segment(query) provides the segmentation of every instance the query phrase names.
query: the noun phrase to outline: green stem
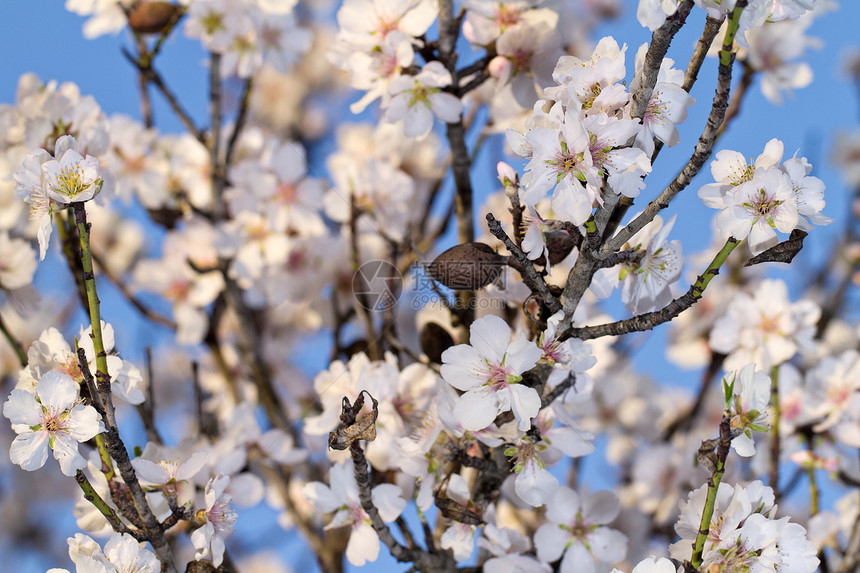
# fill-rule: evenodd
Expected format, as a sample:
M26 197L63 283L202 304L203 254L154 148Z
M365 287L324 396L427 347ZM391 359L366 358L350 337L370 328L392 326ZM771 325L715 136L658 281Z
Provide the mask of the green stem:
M22 344L15 338L0 315L0 330L15 353L22 367L26 367L28 363L27 355L23 348Z
M80 238L82 268L88 308L92 329L92 337L96 359L97 372L96 377L101 392L103 384L109 389L110 376L109 376L101 326L100 309L100 303L96 288L90 245L90 226L87 222L85 204L77 201L74 205L75 220Z
M815 475L814 453L813 436L810 434L806 436L806 447L810 455L810 459L807 468L806 467L809 480L810 492L810 517L817 515L820 510L819 491Z
M92 504L105 518L114 530L121 533L133 533L119 518L114 509L107 504L94 488L82 471L78 470L76 473L75 478L84 494L84 498Z
M774 492L775 498L778 502L780 498L779 481L780 441L780 420L779 387L778 366L771 367L771 399L772 419L770 449L770 466L769 485Z
M693 549L691 562L696 571L702 566L704 547L709 534L717 496L718 488L725 471L725 463L728 455L732 437L730 425L730 418L724 413L720 426L720 436L717 448L716 463L711 477L709 481L706 501Z

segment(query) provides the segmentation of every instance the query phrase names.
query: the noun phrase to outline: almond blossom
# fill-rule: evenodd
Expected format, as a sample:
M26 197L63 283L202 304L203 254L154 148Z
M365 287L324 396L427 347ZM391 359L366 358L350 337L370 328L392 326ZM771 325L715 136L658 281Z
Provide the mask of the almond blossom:
M432 128L434 115L446 123L454 123L460 120L462 104L456 96L440 89L452 85L451 73L439 62L433 61L425 65L416 76L401 76L394 79L389 83L387 94L383 102L385 121L392 122L403 120L404 132L407 137L423 138L427 136Z
M765 432L769 429L768 421L770 417L771 385L770 377L756 370L755 364L749 364L739 371L724 377L722 381L722 385L725 397L726 409L730 417L730 425L733 433L740 432L732 439L731 446L741 457L752 457L755 453L755 446L752 435L752 431Z
M332 465L329 476L330 486L320 482L310 482L303 487L302 493L317 511L324 513L336 512L326 529L332 529L348 525L353 528L346 549L346 556L349 562L358 567L377 559L379 552L379 538L372 526L369 517L361 505L351 462ZM381 484L374 487L371 493L374 504L378 509L380 517L386 522L395 520L406 506L406 500L401 497L401 489L393 484Z
M674 68L674 61L666 57L662 62L656 82L642 119L642 128L636 136L635 145L643 150L649 158L655 150L654 137L670 148L680 142L680 137L676 126L684 122L687 117L687 111L696 101L683 88L684 72ZM648 45L643 43L636 55L636 64L637 74L631 85L631 91L636 91L641 81L641 73ZM677 0L667 0L671 3L677 7Z
M546 515L547 522L539 527L534 537L538 557L542 562L551 563L561 558L560 573L594 573L597 569L596 561L611 564L624 559L627 549L627 537L622 533L606 526L619 515L620 507L618 498L610 491L601 491L582 497L577 492L562 486L547 504Z
M763 280L754 290L752 295L742 292L737 293L729 304L724 315L717 319L710 334L709 343L713 350L728 355L724 364L725 370L737 370L753 362L761 369L766 370L792 358L798 350L811 350L814 346L813 339L816 324L820 316L820 308L812 301L804 300L793 303L789 300L787 284L779 280Z
M47 459L48 451L52 450L64 475L73 476L87 465L78 450L78 443L87 441L105 430L103 424L95 408L83 404L79 397L78 386L72 378L60 372L50 371L43 375L36 384L34 394L20 389L13 390L2 408L4 416L9 418L17 435L11 446L9 454L11 461L29 472L42 468Z
M197 512L197 519L203 522L202 526L194 530L191 534L191 541L196 550L195 559L209 559L217 568L222 562L225 550L225 540L232 532L232 527L238 517L230 505L232 498L225 491L230 482L230 478L225 475L219 475L209 480L205 489L205 508Z
M592 292L602 298L606 298L618 284L623 284L622 299L628 309L637 314L662 308L674 298L670 287L680 277L683 264L682 245L677 239L667 243L668 236L674 225L677 216L673 216L664 226L661 216L656 216L652 221L632 237L623 249L642 256L620 264L616 268L603 269L597 272L591 286Z
M78 534L67 539L69 547L69 555L76 566L77 573L157 573L161 571L161 563L153 552L145 548L129 534L124 534L114 532L104 546L103 552L95 540L86 535ZM46 573L69 573L67 569L52 568Z
M458 400L454 410L455 419L467 430L474 431L486 428L501 412L512 411L520 430L525 431L530 427L532 418L538 414L541 401L536 390L519 383L522 379L522 373L534 367L543 352L520 331L511 342L511 330L505 321L493 314L474 321L470 328L470 344L462 344L446 349L442 356L441 376L452 386L465 392Z
M799 216L796 198L790 179L780 170L772 168L731 190L724 198L725 208L717 215L716 222L723 238L733 237L738 240L749 239L749 245L753 254L758 254L775 245L779 240L776 232L789 233L799 225Z

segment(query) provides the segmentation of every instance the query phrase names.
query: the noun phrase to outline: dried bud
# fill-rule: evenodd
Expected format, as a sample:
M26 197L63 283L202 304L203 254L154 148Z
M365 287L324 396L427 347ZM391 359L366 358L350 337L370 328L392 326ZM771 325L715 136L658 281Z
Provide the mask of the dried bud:
M425 324L420 333L420 345L422 350L427 356L431 362L438 364L442 364L441 355L446 349L454 345L453 339L450 333L437 323L433 322L429 322Z
M167 2L153 1L140 4L131 13L128 20L130 28L138 33L147 34L156 34L161 33L164 28L170 24L179 12L179 6Z
M497 280L501 275L507 258L496 253L489 245L474 242L455 246L440 254L427 268L430 276L443 285L454 290L477 290L486 286Z

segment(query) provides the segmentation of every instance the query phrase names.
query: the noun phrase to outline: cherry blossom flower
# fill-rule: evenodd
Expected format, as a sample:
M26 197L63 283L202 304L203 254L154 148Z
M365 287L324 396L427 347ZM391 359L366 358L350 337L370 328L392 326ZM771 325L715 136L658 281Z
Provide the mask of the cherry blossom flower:
M351 461L333 465L330 471L330 486L320 482L311 482L305 485L302 491L304 495L317 511L325 513L336 512L326 529L332 529L348 525L353 528L346 549L346 556L350 563L358 567L377 559L379 552L379 538L372 526L369 517L362 507L359 498L358 486L355 481ZM374 487L371 492L374 505L378 508L380 516L386 523L397 518L406 506L406 500L402 498L400 488L393 484L381 484Z
M672 230L676 217L675 215L664 225L661 217L657 216L631 238L623 249L642 254L640 258L619 264L617 268L602 269L596 274L590 290L600 297L605 299L619 283L623 284L622 300L629 309L636 314L662 308L672 300L671 285L680 277L683 264L682 245L677 239L667 243L668 235Z
M83 156L78 150L79 146L74 137L65 135L56 140L54 155L57 159L49 159L42 164L44 188L49 198L61 204L67 204L86 201L93 198L101 189L103 181L99 174L99 159L90 155Z
M47 459L49 448L57 460L64 475L73 476L87 465L78 450L78 443L87 441L105 430L96 409L82 403L79 397L77 384L70 376L59 372L51 371L43 375L36 385L34 394L20 389L13 390L3 407L3 415L10 419L14 431L18 434L12 444L9 453L11 461L29 472L42 467Z
M559 485L558 480L548 471L540 453L547 449L547 445L529 436L524 436L513 446L506 449L505 455L514 458L514 471L516 475L514 482L517 495L524 501L534 507L539 507L545 504L555 492Z
M724 377L722 381L722 386L725 396L726 408L730 416L730 424L733 431L740 431L739 435L732 439L731 445L740 456L749 457L755 454L755 445L751 432L766 432L769 428L767 422L770 417L771 383L770 377L761 372L757 372L755 364L749 364L739 371Z
M519 384L523 373L534 367L543 352L521 332L511 341L511 331L505 320L493 315L489 315L473 322L470 328L470 344L462 344L447 349L442 355L441 375L449 384L465 392L458 400L454 410L454 415L462 427L473 432L488 427L499 413L512 410L520 430L525 431L531 426L530 421L540 410L540 398L535 389Z
M749 245L753 254L758 254L778 243L777 231L789 233L799 225L799 216L796 196L790 180L787 175L778 169L772 168L731 190L725 197L725 208L717 215L716 223L723 238L733 237L739 241L749 237Z
M128 534L112 532L110 539L105 543L103 552L96 541L86 535L78 534L66 540L69 546L69 554L76 566L77 573L155 573L161 572L161 563L153 552L143 547L141 543ZM49 569L47 573L70 573L65 569Z
M166 486L174 491L178 483L189 480L202 469L207 460L207 453L203 451L197 451L183 461L181 457L170 459L162 459L157 447L145 449L143 455L136 458L131 461L138 477L143 482L156 485ZM146 457L151 456L155 459L150 459Z
M804 400L808 416L815 420L822 420L813 427L816 432L822 432L831 428L839 440L854 447L860 446L860 426L857 421L860 417L860 353L852 349L833 357L827 356L813 369L807 375L807 386Z
M597 363L597 359L592 353L592 346L576 338L570 338L564 341L558 340L557 333L558 327L563 319L564 313L560 310L547 320L547 329L540 335L537 343L542 352L541 361L553 366L553 370L550 374L547 381L548 387L553 387L571 375L577 375L578 380L586 378L585 372L590 369ZM587 386L583 383L580 387Z
M640 24L653 32L665 22L666 18L673 15L677 11L679 0L639 0L637 11L637 18Z
M674 61L669 58L663 58L656 82L642 119L642 128L636 136L635 143L650 158L653 154L655 146L653 138L657 139L669 147L676 145L681 141L676 126L684 122L687 116L687 111L696 101L682 87L685 73L674 68ZM641 80L641 72L647 50L647 44L643 44L636 56L636 64L637 74L631 85L631 91L636 91ZM677 7L677 0L665 0L672 3Z
M562 558L560 572L565 573L594 573L597 569L596 561L612 564L624 558L627 550L627 539L625 534L605 526L618 516L620 509L618 498L612 492L600 491L583 498L576 492L565 487L560 487L547 505L546 514L547 522L539 527L534 537L538 557L542 562L550 563Z
M385 108L385 121L392 122L403 120L404 132L407 137L425 138L432 128L433 114L446 123L454 123L459 121L463 103L453 94L440 90L452 84L451 75L440 62L432 61L424 66L416 76L401 76L393 79L389 84L387 95L383 104Z
M716 153L716 159L712 161L710 167L715 183L706 184L699 190L698 195L706 206L722 210L725 206L725 198L731 189L751 180L754 176L778 165L782 158L784 150L783 143L774 137L766 144L763 152L752 163L748 163L744 155L739 152L731 150L722 150Z
M440 546L445 549L451 549L457 562L462 562L470 557L474 548L474 537L476 525L453 521L440 538ZM447 482L446 493L448 499L468 510L472 511L474 507L468 485L463 477L458 474L452 474Z
M11 291L23 288L31 284L37 265L37 261L35 257L35 252L31 247L29 242L22 239L11 238L7 232L0 230L0 289Z
M48 196L44 183L44 177L42 166L51 159L51 155L42 149L38 149L26 157L21 166L14 174L18 194L29 206L30 218L38 221L37 237L40 251L40 260L44 260L50 240L53 228L52 223L52 214L62 208Z
M825 207L824 194L825 185L820 179L809 175L812 170L812 165L804 158L795 157L784 162L779 168L787 174L791 182L795 195L799 217L797 228L806 231L811 231L814 225L825 226L834 220L820 212Z
M232 527L238 517L230 505L232 498L225 491L231 481L227 475L219 475L209 480L205 489L205 508L198 511L195 517L204 524L191 533L191 541L196 550L195 559L209 559L216 567L221 565L225 550L225 540L232 532Z
M778 280L764 280L756 287L752 296L743 292L738 292L730 302L723 316L717 319L710 334L709 343L713 350L728 355L724 364L726 371L738 370L752 362L765 371L788 360L799 350L810 351L814 348L815 327L820 315L820 309L813 301L805 300L793 303L789 300L787 284Z
M669 559L663 558L648 557L641 561L633 568L632 573L676 573L676 569L674 564ZM617 569L614 569L609 573L624 573Z
M705 543L704 558L708 559L712 553L718 554L722 547L733 545L737 537L737 530L752 513L760 513L768 517L775 510L773 490L759 481L754 481L746 486L738 485L733 486L725 482L721 482L718 487L709 529L709 534ZM670 557L680 560L691 559L693 542L696 538L701 524L702 514L708 493L708 485L704 485L689 493L687 500L680 503L681 514L674 528L681 539L670 546Z

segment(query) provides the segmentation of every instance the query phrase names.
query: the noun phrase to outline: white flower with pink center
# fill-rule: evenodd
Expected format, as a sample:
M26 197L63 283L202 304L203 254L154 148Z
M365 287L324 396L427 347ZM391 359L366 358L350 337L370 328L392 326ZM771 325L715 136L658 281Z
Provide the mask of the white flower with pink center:
M505 321L491 314L476 321L470 326L470 344L462 344L447 349L442 355L441 376L452 386L465 392L458 400L454 408L454 416L465 430L476 431L486 428L502 412L512 411L522 432L528 430L534 417L540 409L541 401L536 389L520 384L522 374L536 365L544 352L520 332L511 342L511 330Z
M593 573L597 570L596 561L611 564L624 559L627 549L627 539L625 534L605 526L616 518L620 511L619 499L610 491L600 491L583 498L576 492L566 487L560 487L547 505L546 515L547 521L533 536L538 558L544 562L551 563L561 558L560 573Z
M325 529L332 529L351 525L352 531L345 552L347 559L352 565L359 567L376 560L379 553L379 538L371 523L370 518L361 505L358 488L351 463L342 463L332 466L330 472L330 486L320 482L308 482L301 492L319 513L336 512ZM393 484L381 484L374 487L371 492L371 497L383 521L389 522L394 520L401 514L407 503L401 495L401 489Z
M772 168L746 182L738 185L725 196L725 208L717 215L716 222L723 238L733 237L739 240L749 237L749 247L754 254L758 254L778 243L777 231L789 234L800 222L796 196L791 181L787 175L777 168Z
M197 512L197 518L204 523L191 534L191 540L196 550L195 559L209 559L216 567L221 565L225 550L225 540L232 532L237 516L230 504L232 497L225 492L230 482L230 476L220 474L208 481L205 491L206 509L202 509Z
M3 408L4 417L9 418L17 435L10 448L9 454L11 461L29 472L42 468L47 459L48 451L52 450L64 475L73 476L87 465L78 450L78 443L87 441L105 430L97 412L92 406L84 405L79 397L77 383L67 375L53 370L43 375L36 385L33 393L18 389L13 390Z

